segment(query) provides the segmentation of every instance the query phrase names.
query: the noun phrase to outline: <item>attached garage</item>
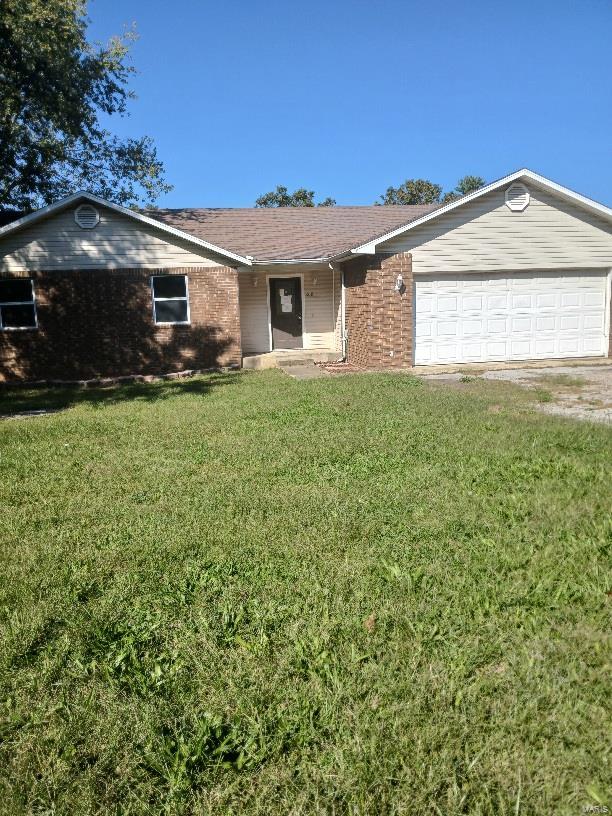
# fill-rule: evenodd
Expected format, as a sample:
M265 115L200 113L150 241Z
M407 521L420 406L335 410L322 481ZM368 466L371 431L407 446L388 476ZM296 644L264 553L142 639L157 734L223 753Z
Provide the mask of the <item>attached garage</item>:
M349 357L360 341L370 352L361 356L370 365L402 366L459 363L605 357L611 350L610 315L612 268L612 210L530 171L523 170L422 215L387 234L381 235L353 249L367 273L360 276L367 283L378 279L381 293L365 299L355 290L360 278L351 273L347 312L349 321ZM367 331L361 331L351 312L361 315Z
M608 351L608 282L606 272L595 270L551 271L503 274L426 275L415 278L415 364L431 364L603 356Z

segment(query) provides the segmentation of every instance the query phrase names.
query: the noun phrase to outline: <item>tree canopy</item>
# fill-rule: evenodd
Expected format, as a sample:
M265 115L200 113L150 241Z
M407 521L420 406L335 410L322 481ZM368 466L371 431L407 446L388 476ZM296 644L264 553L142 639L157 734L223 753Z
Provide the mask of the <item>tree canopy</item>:
M440 199L442 192L441 186L425 179L408 179L396 188L389 186L381 198L384 205L403 204L415 205L437 203Z
M443 198L443 203L448 203L456 199L482 188L486 183L482 177L471 175L466 175L459 180L454 190L446 193Z
M293 193L289 193L287 187L278 185L275 190L264 194L257 198L255 203L257 207L297 207L334 206L337 202L333 199L328 197L315 205L314 198L315 193L305 188L298 188Z
M442 186L425 179L408 179L397 187L388 187L384 195L380 197L383 204L421 205L425 204L448 203L468 193L478 189L485 185L485 180L478 176L466 175L460 179L454 190L448 192L443 196L443 190Z
M100 120L102 116L126 114L128 101L134 97L127 84L135 69L128 62L129 45L136 35L133 30L112 38L107 45L89 43L86 36L88 22L86 0L3 0L0 4L0 208L32 209L51 202L79 189L85 189L104 198L129 206L143 202L152 203L160 194L172 189L164 180L164 167L149 136L120 139L105 129Z

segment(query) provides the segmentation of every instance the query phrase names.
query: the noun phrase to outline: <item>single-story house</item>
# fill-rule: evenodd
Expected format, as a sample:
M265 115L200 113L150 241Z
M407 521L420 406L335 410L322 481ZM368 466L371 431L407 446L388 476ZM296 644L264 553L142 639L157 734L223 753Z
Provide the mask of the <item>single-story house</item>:
M344 359L365 367L404 368L421 365L491 361L610 356L610 313L612 262L612 210L528 170L520 170L446 205L245 209L169 209L131 210L82 192L26 215L3 213L0 229L0 381L69 380L270 364L285 356L303 355L316 360Z

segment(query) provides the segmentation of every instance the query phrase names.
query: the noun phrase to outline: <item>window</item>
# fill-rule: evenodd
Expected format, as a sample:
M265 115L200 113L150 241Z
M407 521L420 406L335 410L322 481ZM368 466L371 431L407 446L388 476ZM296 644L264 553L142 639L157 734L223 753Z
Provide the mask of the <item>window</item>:
M153 276L151 280L153 301L154 320L156 324L186 324L190 322L189 309L187 277L180 275L166 275L164 276Z
M32 329L37 327L37 323L33 283L31 279L21 278L0 280L0 329L4 330L17 329Z

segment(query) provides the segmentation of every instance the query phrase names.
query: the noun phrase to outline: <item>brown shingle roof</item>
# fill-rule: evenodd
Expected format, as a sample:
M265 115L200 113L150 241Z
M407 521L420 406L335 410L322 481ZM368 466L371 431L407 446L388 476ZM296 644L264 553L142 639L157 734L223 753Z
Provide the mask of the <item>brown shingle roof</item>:
M142 211L149 217L225 249L241 255L249 255L259 261L276 260L330 258L371 239L410 222L435 209L441 205L384 205L380 206L344 206L301 208L297 207L230 209L155 209Z

